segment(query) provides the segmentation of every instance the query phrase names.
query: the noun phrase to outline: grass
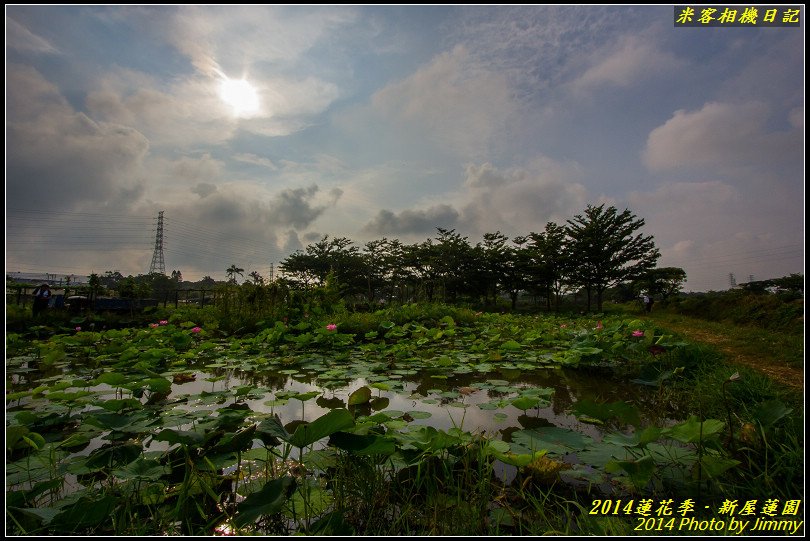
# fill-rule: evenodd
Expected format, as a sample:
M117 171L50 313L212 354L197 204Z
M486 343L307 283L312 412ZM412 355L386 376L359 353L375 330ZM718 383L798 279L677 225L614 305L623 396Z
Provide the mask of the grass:
M660 326L670 328L676 331L686 329L698 330L705 336L713 336L716 345L727 350L732 350L744 356L760 359L765 364L783 365L795 368L803 368L804 362L804 336L800 334L794 334L764 329L749 325L732 324L725 322L716 322L700 320L686 316L664 312L653 312L648 316Z

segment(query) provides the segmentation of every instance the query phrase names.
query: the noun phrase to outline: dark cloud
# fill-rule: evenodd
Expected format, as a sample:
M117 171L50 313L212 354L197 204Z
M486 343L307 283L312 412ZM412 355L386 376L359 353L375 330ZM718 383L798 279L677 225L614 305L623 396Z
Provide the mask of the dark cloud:
M443 204L430 207L424 210L405 210L397 214L385 209L381 210L363 229L367 232L380 235L394 234L433 233L437 227L453 228L459 219L459 212L449 205Z
M581 172L579 165L575 163L558 162L547 157L539 157L524 168L510 168L501 170L488 163L467 166L464 184L468 189L466 202L462 207L460 224L466 232L478 234L499 230L508 234L521 234L542 229L548 221L560 223L582 209L586 196L586 189L580 184Z
M314 204L314 199L319 190L318 185L312 185L306 188L288 189L281 192L269 205L267 212L267 219L270 223L281 226L291 226L297 229L303 229L307 227L324 212L327 208L335 203L342 192L333 190L330 194L332 200L326 204Z
M293 230L286 231L286 238L282 241L281 246L281 250L286 253L291 253L303 249L303 245L301 241L298 236L297 232Z
M142 162L150 147L145 137L137 131L123 126L96 122L84 114L74 110L53 86L32 69L13 65L8 68L7 93L6 156L6 196L19 207L46 210L72 210L89 199L102 207L111 200L121 200L124 193L131 195L140 193L138 186L142 181Z
M524 168L510 168L501 170L488 163L477 165L467 165L465 169L464 194L453 198L453 204L438 204L425 209L406 209L397 214L387 209L382 210L362 229L367 233L378 235L401 234L432 234L438 227L458 229L464 235L480 235L498 230L510 235L525 234L531 231L539 231L550 221L561 223L583 209L586 197L586 189L578 181L582 174L577 163L559 162L546 157L540 157Z
M215 185L208 183L200 183L193 187L191 191L196 194L200 196L201 198L205 198L217 191L217 187Z
M245 202L239 200L230 195L220 193L215 196L207 198L203 203L194 205L193 210L197 217L200 223L224 228L228 229L228 224L238 224L243 222L249 218L249 211Z
M318 232L307 232L302 237L305 242L309 243L313 243L318 241L322 239L324 235Z

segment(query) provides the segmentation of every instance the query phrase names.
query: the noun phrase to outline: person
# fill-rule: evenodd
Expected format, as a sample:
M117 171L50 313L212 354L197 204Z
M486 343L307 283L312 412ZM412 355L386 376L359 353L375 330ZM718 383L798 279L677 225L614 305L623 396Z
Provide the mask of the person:
M644 302L645 310L647 313L651 312L652 306L654 301L652 296L648 294L647 293L644 297Z
M52 295L48 283L44 283L34 290L34 299L32 311L35 317L45 309L46 309L50 301Z

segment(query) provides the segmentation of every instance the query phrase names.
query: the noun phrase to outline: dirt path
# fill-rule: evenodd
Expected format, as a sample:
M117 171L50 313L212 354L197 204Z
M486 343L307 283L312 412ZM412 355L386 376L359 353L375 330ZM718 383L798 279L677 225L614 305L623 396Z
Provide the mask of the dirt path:
M779 383L799 391L803 391L804 383L804 376L803 369L789 366L773 361L769 361L760 357L745 353L735 346L733 340L719 333L698 327L699 324L691 324L687 322L675 322L664 320L655 321L662 327L678 333L690 341L700 343L709 344L721 352L729 363L743 365L762 373Z

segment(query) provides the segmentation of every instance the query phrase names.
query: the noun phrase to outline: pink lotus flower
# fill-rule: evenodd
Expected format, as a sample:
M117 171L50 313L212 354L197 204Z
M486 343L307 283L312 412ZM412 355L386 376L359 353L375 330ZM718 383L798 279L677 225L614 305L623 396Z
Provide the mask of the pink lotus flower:
M337 325L335 324L328 324L325 328L329 331L335 331L337 327Z
M197 327L192 328L191 331L193 333L200 333L202 330L202 328L197 326Z
M599 330L603 329L603 324L601 320L597 323L596 329Z
M635 337L640 337L644 336L644 331L640 330L635 330L632 332L632 336Z
M156 328L160 325L157 323L150 323L149 326L151 328Z
M158 324L164 326L169 324L168 320L160 320Z
M567 324L562 324L561 323L560 328L567 328Z
M76 326L75 329L75 331L79 332L80 330L81 332L81 328L80 326Z

